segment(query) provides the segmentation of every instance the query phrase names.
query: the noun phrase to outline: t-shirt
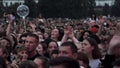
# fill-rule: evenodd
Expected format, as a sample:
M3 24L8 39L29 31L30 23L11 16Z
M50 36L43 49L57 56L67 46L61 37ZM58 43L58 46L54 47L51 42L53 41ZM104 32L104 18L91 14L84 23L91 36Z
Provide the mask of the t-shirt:
M92 59L94 60L89 60L89 64L91 68L100 68L101 61L98 59Z

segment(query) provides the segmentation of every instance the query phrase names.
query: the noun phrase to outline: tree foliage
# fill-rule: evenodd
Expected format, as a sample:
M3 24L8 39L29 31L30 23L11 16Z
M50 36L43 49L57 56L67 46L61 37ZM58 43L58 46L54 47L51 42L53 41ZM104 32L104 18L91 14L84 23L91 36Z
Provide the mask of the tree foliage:
M30 11L29 15L27 16L32 17L36 17L37 15L37 5L35 1L36 0L25 0L25 3L24 4L28 6Z
M111 12L112 10L112 15L116 16L120 16L120 0L115 0L115 2L113 6L112 5L112 9Z
M89 16L93 14L94 14L95 0L39 0L37 4L35 1L36 0L25 0L25 3L23 3L29 7L30 11L29 17L36 17L40 14L44 15L44 17L49 18L47 17L51 17L55 18L57 17L68 18L81 18ZM18 4L14 4L14 5L9 6L11 7L7 7L7 12L8 11L16 12L16 10L18 6ZM8 8L9 8L11 9L8 10ZM6 10L6 7L5 8Z
M77 18L84 17L88 16L90 12L93 12L94 6L93 4L95 3L94 0L39 0L38 5L38 9L40 12L41 13L47 17L64 17Z
M110 14L110 6L108 4L104 4L106 5L103 7L103 15L104 15L108 16L106 15Z

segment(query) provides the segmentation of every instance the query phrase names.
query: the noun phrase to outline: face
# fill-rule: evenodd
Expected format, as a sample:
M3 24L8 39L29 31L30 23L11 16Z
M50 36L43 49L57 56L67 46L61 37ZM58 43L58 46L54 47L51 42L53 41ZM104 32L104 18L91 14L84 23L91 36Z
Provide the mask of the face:
M58 49L57 43L55 42L50 42L48 46L48 52L51 54L52 51Z
M73 58L74 57L74 53L72 51L70 46L60 46L59 49L59 55L57 56L63 56Z
M1 45L5 46L8 45L8 41L4 39L3 39L0 41Z
M37 36L39 36L39 42L43 41L44 39L43 35L42 34Z
M51 33L51 38L58 38L59 36L59 30L57 29L53 29Z
M91 45L87 40L84 40L82 44L82 51L87 54L91 54L93 49L95 48L92 46Z
M38 65L38 68L43 68L43 67L42 64L43 66L42 60L41 60L37 58L33 61Z
M88 31L87 33L86 31L83 36L84 39L88 37L89 35Z
M41 56L42 54L43 56L44 52L43 48L41 44L39 44L36 49Z
M38 42L37 42L36 38L29 36L27 36L26 39L25 46L27 47L28 51L28 52L32 52L35 51L37 46L38 46Z
M32 27L28 26L30 27L27 27L27 31L30 32L32 32L33 31Z
M22 59L27 59L28 57L28 52L25 50L23 50L17 53L22 56Z
M49 37L48 33L44 33L44 37L47 38Z

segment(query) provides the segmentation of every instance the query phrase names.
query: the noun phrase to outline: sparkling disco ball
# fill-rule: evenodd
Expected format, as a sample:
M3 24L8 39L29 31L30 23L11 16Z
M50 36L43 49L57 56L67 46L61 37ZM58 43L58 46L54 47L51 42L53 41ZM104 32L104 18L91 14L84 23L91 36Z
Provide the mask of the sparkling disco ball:
M17 10L17 14L21 17L25 17L29 14L29 10L28 6L24 5L19 5L21 6L18 6Z

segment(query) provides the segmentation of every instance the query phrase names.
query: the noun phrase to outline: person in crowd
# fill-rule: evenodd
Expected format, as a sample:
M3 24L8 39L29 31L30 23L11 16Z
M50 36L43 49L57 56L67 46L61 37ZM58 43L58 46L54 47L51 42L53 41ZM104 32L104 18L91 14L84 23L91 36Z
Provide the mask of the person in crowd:
M41 27L36 27L35 31L36 30L37 31L33 32L39 36L39 42L43 42L45 40L44 35L44 31L46 30L39 28Z
M27 60L22 62L21 62L18 67L19 68L38 68L37 64L34 64L36 63L31 60Z
M9 68L11 64L10 58L9 54L10 55L8 51L4 46L0 45L0 57L1 57L5 60L6 66L7 67ZM3 61L3 63L4 63L4 62Z
M89 37L85 39L84 38L82 45L82 52L86 54L87 54L89 60L89 64L91 68L99 68L99 67L101 63L100 58L101 60L101 54L99 50L98 45L95 39Z
M89 65L89 61L88 57L85 53L81 52L76 53L78 54L77 59L79 63L81 66L81 67L86 68L91 68Z
M47 46L44 42L40 42L36 49L39 54L43 56L44 56L47 51Z
M102 64L103 68L113 68L112 64L114 61L119 59L120 57L120 53L119 55L120 49L120 34L119 30L120 26L120 23L117 23L116 26L115 33L109 43L109 46L106 54L104 59L102 60Z
M50 36L49 35L46 31L44 34L44 38L46 39Z
M76 59L77 57L77 49L76 45L72 42L64 42L64 44L63 42L59 48L59 52L58 56L64 56Z
M0 40L0 45L6 48L8 52L8 56L10 57L10 53L12 52L12 44L9 38L6 37L2 37ZM9 61L12 61L10 59L9 57Z
M64 57L58 57L51 59L49 62L49 68L80 68L80 66L77 60L73 59L74 58Z
M18 45L21 44L25 44L25 41L28 33L23 33L23 35L22 33L18 39Z
M47 52L45 54L46 57L51 58L51 54L53 50L55 50L59 48L58 43L54 40L52 40L48 43L47 48Z
M12 62L11 67L18 67L18 66L22 61L26 61L28 59L28 55L27 48L26 49L25 45L18 45L15 47L14 54L14 60Z
M83 41L83 40L88 37L93 33L91 31L87 30L85 30L82 34L80 38L79 37L79 41Z
M38 52L37 53L36 48L39 44L39 38L36 34L30 33L29 33L26 38L25 45L27 48L28 54L28 58L29 60L33 60L37 57L40 56Z
M10 39L12 47L13 50L17 44L18 40L17 41L16 33L14 33L14 26L12 25L14 22L13 18L12 20L13 14L7 14L7 18L6 16L8 23L6 30L6 37Z
M39 68L48 68L48 60L49 62L48 58L42 56L40 57L36 57L34 61L37 65L38 67Z
M45 43L48 44L49 42L49 41L53 40L57 41L58 45L60 45L60 42L62 38L63 34L63 30L57 29L59 28L56 28L52 29L52 30L49 38L45 39Z

